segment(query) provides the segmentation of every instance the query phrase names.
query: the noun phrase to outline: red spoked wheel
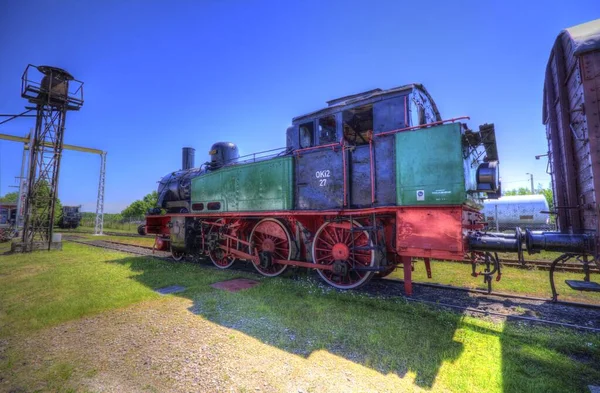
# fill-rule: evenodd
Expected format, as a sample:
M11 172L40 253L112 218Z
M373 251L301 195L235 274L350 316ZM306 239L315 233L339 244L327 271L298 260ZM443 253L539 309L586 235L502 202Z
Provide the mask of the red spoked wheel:
M232 255L228 254L226 250L219 247L220 246L226 247L227 245L228 239L221 234L225 233L231 235L232 230L223 230L222 226L213 225L208 232L208 239L213 239L217 241L208 253L210 259L217 268L226 269L232 266L236 262L236 258ZM229 238L230 248L237 247L237 242ZM219 219L215 222L224 223L224 219Z
M322 225L317 232L314 239L312 251L313 262L318 264L335 265L337 271L327 270L316 270L322 279L330 285L340 289L354 289L366 284L374 275L375 271L368 271L352 270L356 268L372 268L377 266L378 262L372 242L367 231L363 230L361 225L356 222L344 221L340 222L329 222Z
M257 223L254 227L250 235L250 242L254 247L249 253L254 255L254 250L258 251L259 255L262 253L269 253L272 259L287 260L291 259L293 244L291 236L285 225L279 220L272 218L265 218ZM286 269L288 265L261 261L257 263L253 263L258 272L269 277L274 277L283 273Z

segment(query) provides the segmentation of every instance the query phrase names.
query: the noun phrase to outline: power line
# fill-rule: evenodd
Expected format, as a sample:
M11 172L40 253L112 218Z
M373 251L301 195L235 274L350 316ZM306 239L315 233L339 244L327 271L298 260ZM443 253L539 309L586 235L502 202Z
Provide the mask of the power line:
M530 180L518 180L516 181L501 181L502 184L517 183L523 182L527 182Z

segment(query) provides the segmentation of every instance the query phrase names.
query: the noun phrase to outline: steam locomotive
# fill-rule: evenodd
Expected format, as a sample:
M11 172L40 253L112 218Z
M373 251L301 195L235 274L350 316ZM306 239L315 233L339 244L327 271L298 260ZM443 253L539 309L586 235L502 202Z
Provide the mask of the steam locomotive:
M337 288L348 289L359 287L376 275L385 276L402 263L409 285L412 257L424 258L428 267L430 258L462 260L468 249L467 233L485 228L479 212L481 199L498 196L498 159L494 126L487 123L475 131L468 128L463 118L442 120L434 101L422 85L412 84L386 90L377 89L329 101L326 108L293 119L287 131L287 146L279 150L241 157L234 143L216 143L209 152L210 161L195 169L189 162L190 149L184 150L183 169L166 175L159 183L159 207L147 215L146 232L158 235L158 248L171 250L174 258L179 259L186 254L206 254L218 268L228 268L238 259L250 261L261 274L274 277L284 272L288 266L314 268L327 283Z
M357 288L376 276L383 277L402 264L406 295L412 294L411 274L413 258L421 258L431 278L430 259L461 260L468 255L474 263L482 261L487 267L482 273L490 288L493 275L501 273L497 252L515 252L522 261L524 252L534 253L543 250L565 252L552 263L550 274L554 300L557 296L552 275L557 264L575 257L587 266L592 260L598 262L599 239L598 170L600 138L600 101L593 95L600 78L592 69L600 69L600 20L565 30L558 37L549 62L544 92L544 122L548 128L549 155L555 195L558 232L547 232L516 229L514 234L488 232L481 211L481 201L500 196L498 157L494 124L483 124L475 131L465 124L466 117L443 120L434 101L421 84L411 84L387 90L376 89L328 101L326 108L294 118L287 132L286 148L240 157L235 144L220 142L211 147L210 161L196 169L190 162L191 149L184 150L183 169L166 175L159 183L159 206L146 216L146 232L156 235L158 248L170 251L176 260L188 254L207 255L218 268L227 269L237 260L247 260L264 276L278 276L291 266L315 269L324 281L339 289ZM596 290L587 273L585 280L568 282L575 289Z

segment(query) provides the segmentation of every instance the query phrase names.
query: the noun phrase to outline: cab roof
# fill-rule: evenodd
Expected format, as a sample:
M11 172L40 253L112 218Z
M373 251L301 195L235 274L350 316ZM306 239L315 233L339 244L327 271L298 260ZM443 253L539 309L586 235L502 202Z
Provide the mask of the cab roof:
M295 117L292 120L293 123L320 116L341 111L347 107L359 106L365 104L375 102L394 95L403 95L408 93L413 90L419 90L424 93L427 98L430 102L434 110L436 117L440 119L440 114L434 101L422 84L412 83L385 90L378 88L355 94L345 96L327 101L328 107L307 114Z

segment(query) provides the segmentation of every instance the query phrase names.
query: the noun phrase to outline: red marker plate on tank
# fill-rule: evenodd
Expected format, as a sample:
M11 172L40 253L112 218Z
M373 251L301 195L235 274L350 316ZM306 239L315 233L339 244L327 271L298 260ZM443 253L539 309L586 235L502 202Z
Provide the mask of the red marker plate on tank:
M235 292L253 287L260 283L257 281L240 278L241 279L236 279L220 282L215 283L210 286L214 288L226 290L231 292Z

